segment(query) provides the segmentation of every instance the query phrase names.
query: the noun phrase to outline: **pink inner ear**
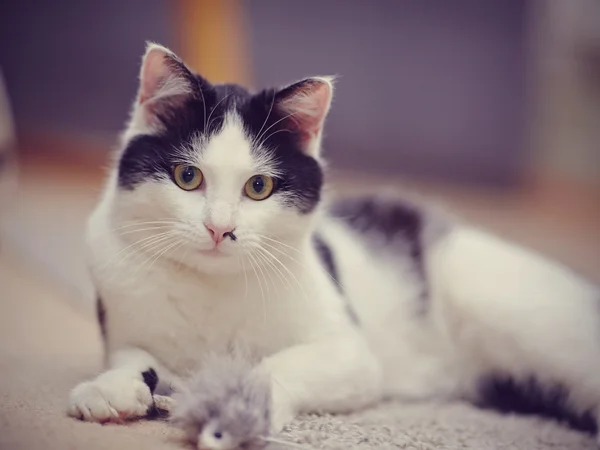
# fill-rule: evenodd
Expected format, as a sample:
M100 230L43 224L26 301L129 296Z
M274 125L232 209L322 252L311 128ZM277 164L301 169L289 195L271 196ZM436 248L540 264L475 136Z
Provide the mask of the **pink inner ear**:
M155 96L160 87L169 76L169 69L166 63L166 59L167 55L161 50L157 49L153 49L145 56L141 73L141 82L139 100L140 104Z
M147 53L144 59L141 74L139 100L140 104L147 102L154 101L158 102L163 99L167 99L171 102L174 97L191 94L191 86L189 81L184 74L185 67L177 57L165 49L159 48L154 48Z
M186 75L186 69L182 62L172 53L168 49L158 46L151 46L144 57L140 75L140 86L138 96L138 101L141 116L146 125L153 127L160 126L160 114L167 107L179 106L187 96L192 95L192 87Z
M321 131L326 116L329 109L331 98L331 88L328 81L316 80L310 80L305 82L306 84L280 103L281 108L290 115L290 120L302 134L308 140L315 138Z

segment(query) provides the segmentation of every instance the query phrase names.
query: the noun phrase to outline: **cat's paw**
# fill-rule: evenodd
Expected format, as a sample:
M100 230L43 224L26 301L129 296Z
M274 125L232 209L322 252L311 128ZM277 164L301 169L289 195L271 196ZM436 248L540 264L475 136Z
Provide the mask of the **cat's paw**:
M292 410L282 411L277 412L274 412L272 415L269 430L271 435L277 435L283 431L286 426L291 423L294 418L294 414L290 411Z
M287 398L282 392L278 392L278 388L274 387L272 393L272 399L269 430L272 435L277 435L283 430L285 426L292 422L295 416L295 415Z
M71 391L68 412L70 416L90 422L100 422L117 421L142 417L147 414L149 407L153 405L153 398L149 387L145 382L141 373L129 370L117 369L103 373L93 380L80 383Z

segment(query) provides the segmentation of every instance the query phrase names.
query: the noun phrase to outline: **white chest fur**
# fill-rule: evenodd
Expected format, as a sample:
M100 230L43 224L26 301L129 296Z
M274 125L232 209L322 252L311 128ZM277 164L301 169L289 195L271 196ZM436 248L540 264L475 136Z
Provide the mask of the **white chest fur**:
M278 273L267 268L252 270L245 266L246 273L207 275L170 261L159 259L151 264L117 263L124 244L115 237L107 233L105 238L92 240L92 264L98 290L105 307L109 351L133 345L148 351L173 372L182 374L195 367L207 351L220 351L233 344L246 346L258 357L269 355L294 344L311 340L318 334L349 326L342 302L330 293L333 287L315 260L316 256L307 248L307 255L296 255L296 261L289 264Z

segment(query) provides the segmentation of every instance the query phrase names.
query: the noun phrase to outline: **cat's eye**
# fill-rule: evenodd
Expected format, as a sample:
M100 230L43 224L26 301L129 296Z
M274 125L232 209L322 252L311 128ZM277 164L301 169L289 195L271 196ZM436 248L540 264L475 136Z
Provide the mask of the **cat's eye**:
M250 198L257 201L263 200L269 197L273 191L274 187L274 182L272 178L268 176L262 175L255 175L248 180L245 185L245 194Z
M173 174L175 182L180 188L188 191L193 190L198 188L202 185L203 179L203 175L201 171L197 167L186 165L177 165L174 169Z

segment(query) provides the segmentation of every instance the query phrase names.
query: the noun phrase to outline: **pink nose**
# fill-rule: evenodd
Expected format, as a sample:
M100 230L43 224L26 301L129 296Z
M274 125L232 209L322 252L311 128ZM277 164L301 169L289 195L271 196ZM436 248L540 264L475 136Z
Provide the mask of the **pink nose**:
M212 224L208 224L204 223L205 226L214 242L218 244L226 238L224 237L231 236L234 241L233 232L234 228L230 226L220 227L215 226Z

